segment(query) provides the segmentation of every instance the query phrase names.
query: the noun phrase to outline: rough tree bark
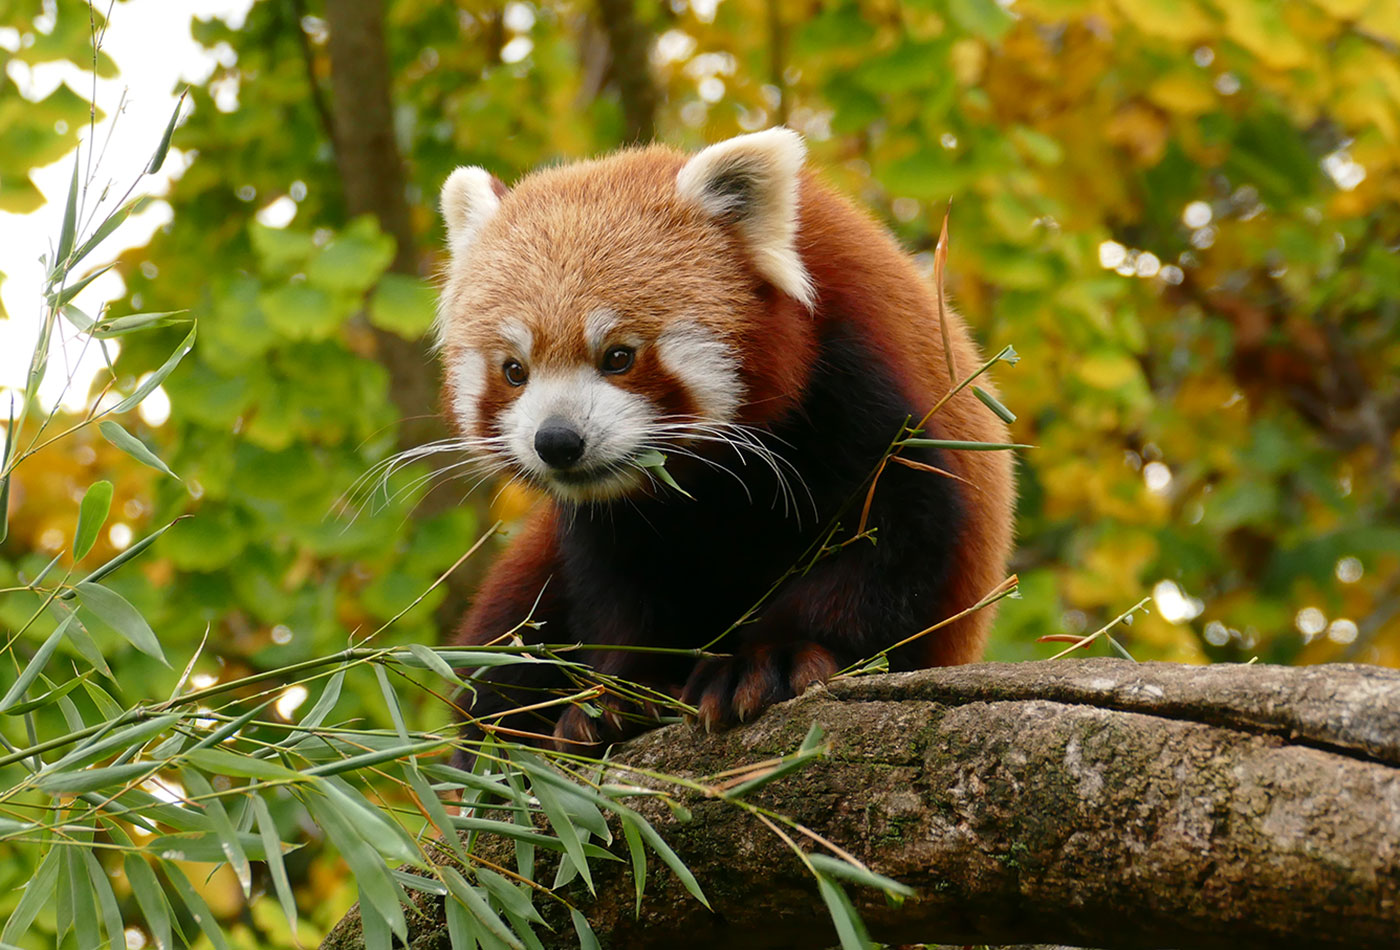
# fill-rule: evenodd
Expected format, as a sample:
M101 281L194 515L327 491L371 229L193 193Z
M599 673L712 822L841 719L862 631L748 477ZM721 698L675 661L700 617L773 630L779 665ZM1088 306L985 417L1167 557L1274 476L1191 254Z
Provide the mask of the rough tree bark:
M970 666L839 681L769 711L750 726L708 737L687 724L658 730L622 747L614 757L621 764L697 777L793 751L813 721L824 727L832 749L827 757L760 790L754 800L803 822L881 872L917 888L919 896L894 908L876 893L849 889L875 938L889 942L1012 943L1047 941L1111 948L1400 947L1400 672L1364 666L1293 668L1233 666L1192 667L1107 659ZM707 912L655 861L640 917L634 917L632 883L625 862L597 866L597 897L571 889L606 948L829 947L836 942L814 885L788 850L751 817L720 800L696 798L691 823L679 824L664 807L646 813L698 877L716 912ZM431 908L412 935L414 948L447 947L446 932ZM322 944L331 950L361 946L353 913ZM571 944L568 924L557 920L557 947ZM503 843L490 857L511 864L511 848Z

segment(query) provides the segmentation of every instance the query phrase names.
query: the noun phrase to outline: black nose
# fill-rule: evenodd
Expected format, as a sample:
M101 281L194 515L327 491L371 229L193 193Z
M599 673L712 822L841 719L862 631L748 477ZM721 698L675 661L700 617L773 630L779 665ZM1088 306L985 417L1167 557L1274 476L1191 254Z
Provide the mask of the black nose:
M537 453L546 464L553 468L568 468L580 460L584 450L584 438L570 423L559 417L551 417L544 422L537 431L535 438L535 446Z

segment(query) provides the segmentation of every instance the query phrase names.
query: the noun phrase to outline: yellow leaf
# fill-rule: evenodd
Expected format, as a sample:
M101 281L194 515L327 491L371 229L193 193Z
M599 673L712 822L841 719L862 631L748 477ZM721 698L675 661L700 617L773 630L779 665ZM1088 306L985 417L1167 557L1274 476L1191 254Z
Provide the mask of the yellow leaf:
M987 56L986 46L981 40L973 38L964 38L954 42L950 56L950 60L954 75L961 86L972 86L978 84L982 78Z
M1204 114L1216 106L1217 98L1204 73L1199 70L1178 69L1163 75L1149 87L1147 94L1151 102L1173 113L1188 115Z
M1356 24L1359 29L1368 33L1400 44L1400 5L1391 0L1372 0Z
M1308 62L1307 50L1285 20L1283 6L1272 0L1223 0L1220 4L1226 16L1225 31L1228 36L1250 51L1268 66L1279 70L1301 67Z
M1178 42L1195 42L1210 38L1215 29L1212 21L1193 0L1116 0L1116 4L1125 19L1145 33Z
M1361 15L1369 5L1375 5L1369 0L1313 0L1314 5L1335 17L1346 20L1352 20Z
M1082 381L1096 388L1108 390L1116 390L1138 379L1141 371L1136 361L1126 355L1106 351L1089 355L1078 360L1077 365L1077 374Z

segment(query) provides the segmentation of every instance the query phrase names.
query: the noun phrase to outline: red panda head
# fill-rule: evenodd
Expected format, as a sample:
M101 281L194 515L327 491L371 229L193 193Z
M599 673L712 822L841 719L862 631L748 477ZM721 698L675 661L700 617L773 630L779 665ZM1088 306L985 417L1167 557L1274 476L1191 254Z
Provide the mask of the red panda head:
M786 129L773 129L724 141L690 158L658 146L534 173L509 190L480 167L458 168L442 187L441 208L447 224L450 260L439 308L438 330L450 413L471 446L566 501L609 500L639 489L649 481L638 459L652 449L704 455L737 426L765 421L791 404L804 381L811 342L814 290L797 248L799 178L805 149L800 136Z

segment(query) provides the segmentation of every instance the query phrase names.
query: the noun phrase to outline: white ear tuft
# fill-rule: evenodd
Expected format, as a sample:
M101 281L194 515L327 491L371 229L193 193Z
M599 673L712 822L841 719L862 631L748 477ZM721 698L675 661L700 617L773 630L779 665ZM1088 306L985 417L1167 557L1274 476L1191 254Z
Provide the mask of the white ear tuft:
M788 128L779 127L739 136L706 148L689 160L677 175L677 188L682 197L698 202L711 216L734 223L744 235L758 271L777 288L810 308L814 305L816 291L796 249L799 174L805 157L805 145L801 136Z
M466 251L499 208L500 200L497 189L502 186L490 173L479 167L458 167L444 183L440 199L441 211L447 227L449 249L455 258Z

